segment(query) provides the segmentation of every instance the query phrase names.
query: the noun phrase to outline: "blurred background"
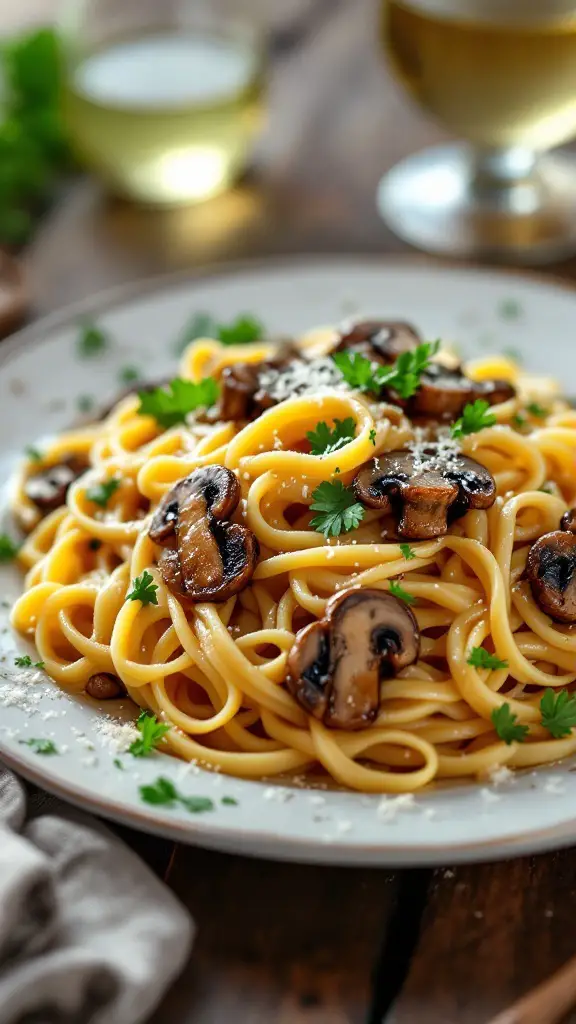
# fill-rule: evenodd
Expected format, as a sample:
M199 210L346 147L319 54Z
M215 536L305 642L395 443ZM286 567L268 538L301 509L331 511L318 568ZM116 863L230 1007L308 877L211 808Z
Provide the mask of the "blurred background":
M1 9L3 121L0 125L0 242L27 270L27 296L38 313L107 287L166 271L231 260L311 252L410 252L410 246L437 254L527 264L568 260L576 249L576 174L570 150L550 158L548 151L576 134L576 22L574 0L471 0L49 0L4 0ZM452 138L473 145L444 145Z

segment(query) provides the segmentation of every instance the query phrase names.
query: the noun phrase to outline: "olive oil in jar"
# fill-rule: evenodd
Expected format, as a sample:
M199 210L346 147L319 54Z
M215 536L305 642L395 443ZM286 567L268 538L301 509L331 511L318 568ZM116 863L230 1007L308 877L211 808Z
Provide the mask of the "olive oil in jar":
M152 204L167 205L198 201L213 196L230 185L246 165L254 137L260 126L263 109L263 77L261 55L253 45L232 36L165 33L119 42L93 53L70 70L64 94L64 112L72 140L82 160L119 193Z

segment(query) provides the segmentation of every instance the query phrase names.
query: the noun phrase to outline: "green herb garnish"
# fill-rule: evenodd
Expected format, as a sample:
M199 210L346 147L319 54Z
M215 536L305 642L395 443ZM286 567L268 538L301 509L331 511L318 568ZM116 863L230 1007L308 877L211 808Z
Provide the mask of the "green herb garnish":
M515 741L520 742L524 741L529 729L527 725L520 724L517 720L516 714L512 713L508 703L504 703L501 707L493 709L491 715L491 719L498 737L508 745Z
M114 766L118 769L121 770L125 770L124 766L122 762L119 758L115 758L113 762Z
M214 810L214 802L209 798L197 796L186 797L180 794L173 783L165 777L160 777L150 785L141 786L139 790L141 798L144 802L154 805L161 805L172 807L178 802L192 813L199 813Z
M224 796L221 800L221 804L228 806L238 806L239 802L235 798L228 796Z
M91 412L93 409L95 404L95 400L93 396L85 394L86 395L80 395L77 399L77 407L79 412L85 414Z
M169 732L171 727L158 721L152 713L142 710L137 721L136 726L141 735L138 739L134 740L128 749L129 752L135 756L140 757L146 756L154 750L164 736Z
M440 340L420 344L413 350L402 353L392 365L387 367L376 364L360 354L347 350L335 353L332 358L344 379L351 387L377 394L385 387L396 391L404 400L414 395L420 385L421 376L440 347Z
M408 543L401 543L399 546L402 554L405 560L411 560L416 558L417 556L416 552L413 549Z
M12 560L17 556L20 546L5 533L0 533L0 562L6 562Z
M318 423L313 431L309 431L305 434L311 445L311 454L319 456L326 455L338 450L355 438L355 420L351 417L343 420L335 419L333 428L328 427L327 423L323 421Z
M474 667L496 670L508 667L508 661L500 659L495 655L488 652L482 647L472 647L466 663Z
M209 408L216 402L219 392L218 385L212 377L207 377L196 383L179 378L175 378L167 385L167 390L159 387L152 390L139 392L140 405L137 411L141 415L149 415L155 418L158 424L167 429L179 423L184 422L188 414L198 408Z
M120 382L121 383L127 386L142 379L142 373L134 366L128 365L120 369L118 377Z
M549 414L549 410L543 407L537 402L531 402L526 405L526 411L535 418L540 419L546 418Z
M151 604L158 605L157 592L158 586L153 583L153 577L146 569L140 577L135 578L132 582L132 590L126 595L126 600L137 600L141 601L143 605Z
M576 725L576 696L570 694L564 689L556 695L550 687L545 692L540 701L540 706L542 717L542 724L551 734L555 738L561 738L570 734L572 730Z
M511 423L512 421L513 425L520 429L527 425L527 421L525 417L517 413L512 416Z
M19 740L20 744L29 746L35 753L42 755L54 755L60 753L53 741L46 739L31 738L27 740Z
M369 433L369 439L374 446L376 446L376 429L372 428Z
M496 418L493 414L488 413L489 403L482 399L478 399L473 403L469 403L465 405L462 417L452 424L451 429L451 436L454 438L459 438L479 431L485 428L492 426L497 422Z
M228 324L219 324L217 328L217 337L220 342L225 345L231 345L252 343L263 339L265 334L265 330L261 322L256 318L249 314L240 314L235 320Z
M31 445L26 446L24 450L27 457L30 461L37 462L41 462L43 458L42 453L38 449Z
M415 596L406 591L400 584L393 580L389 582L389 592L395 597L409 605L413 605L416 599Z
M77 342L77 351L81 358L91 358L102 354L109 347L109 337L102 329L98 327L91 321L87 321L81 326L79 336Z
M16 667L23 668L28 668L33 667L37 669L44 669L45 665L44 661L39 661L33 664L31 657L28 655L24 655L22 656L16 656L14 663Z
M522 308L518 300L512 298L508 298L501 301L498 308L499 315L504 319L508 321L518 320L522 315Z
M107 507L109 500L121 485L121 480L117 478L110 478L110 479L87 489L85 493L87 499L102 508Z
M313 502L309 508L320 513L311 520L311 527L318 532L323 534L327 539L331 536L337 536L357 528L364 517L364 507L357 501L352 489L345 487L340 480L322 482L312 493Z

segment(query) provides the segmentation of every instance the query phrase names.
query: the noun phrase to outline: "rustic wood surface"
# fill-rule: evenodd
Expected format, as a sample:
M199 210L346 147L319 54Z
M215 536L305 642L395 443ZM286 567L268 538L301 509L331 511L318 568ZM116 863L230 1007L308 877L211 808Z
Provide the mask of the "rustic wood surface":
M493 865L395 872L275 864L183 848L123 828L120 833L170 884L194 916L200 931L188 966L155 1015L153 1024L456 1024L482 1024L576 954L573 908L576 904L576 858L572 851ZM442 131L411 107L387 71L377 45L377 0L259 0L258 6L271 20L270 119L249 175L232 193L196 208L170 212L146 211L106 197L96 183L84 180L69 186L46 218L26 256L36 315L107 287L165 271L242 258L305 252L406 252L375 214L374 193L380 175L403 155L442 138ZM0 14L0 26L47 15L55 0L10 0ZM575 259L552 270L570 278L576 274Z

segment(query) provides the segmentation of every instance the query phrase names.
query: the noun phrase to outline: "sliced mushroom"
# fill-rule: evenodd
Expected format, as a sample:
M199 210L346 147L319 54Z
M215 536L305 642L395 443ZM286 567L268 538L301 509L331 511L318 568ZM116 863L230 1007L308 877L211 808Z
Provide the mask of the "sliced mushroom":
M196 470L183 480L178 482L164 498L153 517L149 532L151 539L165 548L157 562L167 586L180 597L191 602L208 601L223 601L243 590L253 575L259 553L259 546L255 535L245 526L227 521L236 508L240 499L240 487L236 476L229 470L220 466L207 466Z
M71 455L55 465L50 466L28 477L24 485L24 491L29 500L34 503L44 516L65 504L67 495L68 489L88 468L86 463L76 455Z
M560 524L561 530L576 534L576 508L571 508L562 516Z
M272 396L265 385L266 377L270 372L283 369L295 362L304 363L300 350L290 341L283 341L278 347L275 353L268 359L259 363L244 362L232 364L223 369L220 382L221 386L220 417L225 420L249 420L255 418L268 408L278 403L278 399Z
M567 623L576 623L576 534L563 530L558 530L543 535L531 546L526 563L526 576L529 581L534 599L545 613L558 622Z
M406 604L384 590L352 588L328 600L323 619L299 631L288 657L287 686L292 694L309 713L329 727L347 729L362 729L376 718L380 704L380 682L387 676L394 675L417 659L419 652L419 630L414 614Z
M471 509L486 509L494 503L496 495L495 481L489 471L473 459L453 451L444 452L440 444L432 444L417 455L407 450L392 451L372 460L359 470L353 485L357 498L367 507L394 514L398 522L398 535L408 539L428 539L444 535L447 531L448 525Z
M106 700L113 699L126 695L126 690L120 679L116 676L110 673L101 672L92 675L89 679L86 685L85 691L88 695L97 700Z
M347 348L360 353L375 361L387 364L395 361L401 353L415 349L421 341L420 336L415 328L407 322L395 321L374 320L355 322L341 331L337 344L333 351L341 351Z
M450 369L438 363L432 363L423 373L420 380L420 386L413 397L406 404L409 415L416 417L425 417L441 421L452 421L461 415L465 405L480 398L493 405L506 401L515 396L515 389L506 381L488 381L476 382L465 376L460 368Z

